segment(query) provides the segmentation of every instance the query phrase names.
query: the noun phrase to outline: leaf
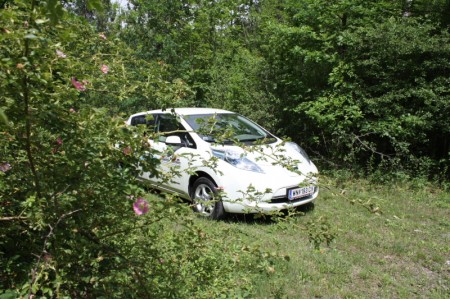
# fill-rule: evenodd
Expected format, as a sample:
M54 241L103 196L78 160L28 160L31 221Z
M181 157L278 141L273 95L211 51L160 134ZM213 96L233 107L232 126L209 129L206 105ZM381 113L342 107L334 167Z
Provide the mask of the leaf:
M39 19L35 20L35 23L39 25L39 24L43 24L49 21L48 19Z
M28 34L23 38L28 39L35 39L38 37L36 35L32 34Z
M88 9L91 10L96 10L100 12L102 12L104 9L103 5L101 1L102 0L88 0L87 5Z
M9 290L6 290L5 293L1 294L0 295L0 299L11 299L18 298L18 294L19 295L16 291Z
M57 23L62 16L63 16L64 12L63 8L59 0L49 0L47 3L47 9L50 19L50 20L53 24Z
M5 113L4 114L4 110L0 108L0 123L2 122L6 124L7 125L9 125L8 119Z

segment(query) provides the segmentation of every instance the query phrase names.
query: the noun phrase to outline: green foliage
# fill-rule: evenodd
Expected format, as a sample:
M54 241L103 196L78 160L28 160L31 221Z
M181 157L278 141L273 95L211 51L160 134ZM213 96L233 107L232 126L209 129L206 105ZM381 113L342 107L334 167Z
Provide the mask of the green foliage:
M450 59L449 36L445 31L435 35L435 28L432 24L392 18L381 24L371 27L365 27L343 34L340 40L342 46L346 48L346 53L339 65L335 67L330 77L330 82L335 88L317 101L305 103L301 106L319 125L330 137L337 133L343 136L348 136L346 142L341 144L349 147L349 151L359 148L363 155L358 157L366 159L367 155L375 154L377 161L387 159L393 167L399 167L398 163L408 161L407 165L416 172L421 170L414 168L413 160L429 160L431 168L438 167L429 158L437 160L448 157L448 140L449 132L446 117L449 111L449 102L448 77L450 70L445 62Z
M320 218L309 222L307 225L309 239L312 243L315 249L320 249L321 245L325 244L330 247L331 242L335 239L335 235L330 224L326 219Z
M193 222L193 217L188 206L178 204L174 199L162 200L147 197L149 210L133 208L146 192L136 180L138 172L136 165L155 174L159 159L153 157L147 141L142 128L126 128L121 117L111 116L123 111L177 105L189 98L190 90L182 80L167 82L164 78L164 64L135 59L133 52L121 41L102 33L98 34L85 22L69 13L57 14L53 24L48 15L53 13L41 0L29 3L18 2L5 8L0 17L0 78L0 108L2 118L0 124L0 255L0 291L2 298L12 297L136 297L212 298L224 293L233 296L232 289L245 293L251 289L250 285L239 283L246 279L235 272L231 262L243 252L237 248L223 250Z
M201 86L204 91L205 105L207 106L220 108L238 112L249 117L253 120L264 125L268 129L275 129L275 125L276 121L271 113L272 101L271 97L262 91L262 87L258 81L259 75L265 62L260 58L256 57L250 52L244 49L235 48L217 56L214 61L208 72L210 78L210 82Z
M284 5L275 6L265 1L262 14L277 16L277 22L263 23L262 30L267 41L261 44L261 52L267 62L266 85L277 100L272 102L279 107L275 111L281 131L323 155L327 162L344 164L357 168L364 168L369 172L379 169L400 170L413 173L442 175L448 167L450 147L448 125L446 119L450 105L448 86L450 50L448 30L441 30L442 24L436 22L436 15L429 15L419 7L425 2L412 0L411 15L402 2L382 1L311 1L287 1ZM429 6L434 8L446 6L440 1Z

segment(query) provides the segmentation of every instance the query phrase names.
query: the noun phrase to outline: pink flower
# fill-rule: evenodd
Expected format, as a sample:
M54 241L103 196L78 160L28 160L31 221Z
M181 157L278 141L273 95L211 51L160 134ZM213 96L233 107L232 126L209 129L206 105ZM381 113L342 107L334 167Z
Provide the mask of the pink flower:
M106 40L107 39L104 33L99 33L98 35L101 39Z
M1 171L5 173L11 169L12 168L10 164L8 163L2 163L4 164L0 164L0 171Z
M58 145L62 145L63 143L62 138L60 137L58 137L56 141L56 142Z
M142 215L148 212L149 210L149 206L147 201L140 197L139 197L133 205L133 209L137 216L138 215Z
M109 67L107 65L103 64L101 67L101 71L105 74L107 74L109 71Z
M56 50L56 53L58 57L62 58L66 58L68 56L66 54L59 50Z
M75 77L72 77L71 81L73 86L78 90L81 91L85 91L86 89L85 85L82 83L78 81L77 81Z
M76 110L74 108L70 108L69 111L71 113L76 113Z
M129 146L126 147L122 150L123 154L127 156L131 154L132 152L132 148Z

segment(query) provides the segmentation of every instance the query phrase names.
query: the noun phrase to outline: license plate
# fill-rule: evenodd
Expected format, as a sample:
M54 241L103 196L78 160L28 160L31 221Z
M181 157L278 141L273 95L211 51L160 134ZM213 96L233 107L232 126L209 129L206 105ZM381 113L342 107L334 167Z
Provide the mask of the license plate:
M315 189L315 187L313 186L306 186L308 187L304 187L289 189L288 192L288 199L291 200L292 200L308 196L314 193Z

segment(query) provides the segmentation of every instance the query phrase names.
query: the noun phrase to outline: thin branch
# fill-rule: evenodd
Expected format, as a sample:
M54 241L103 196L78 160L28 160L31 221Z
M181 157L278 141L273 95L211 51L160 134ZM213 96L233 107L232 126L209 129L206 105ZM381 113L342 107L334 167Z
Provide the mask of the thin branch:
M64 214L59 217L56 223L53 228L51 225L48 225L50 229L47 235L44 240L43 246L41 252L39 256L36 255L38 259L37 260L35 268L32 269L31 274L30 285L29 294L28 298L31 298L32 292L32 287L33 285L36 281L36 275L38 267L47 252L46 250L48 242L51 236L54 235L54 231L62 220L67 217L72 215L73 214L78 212L82 209L78 209Z
M369 134L358 136L354 134L353 135L353 136L355 139L357 141L366 149L370 151L375 154L379 155L382 158L386 158L390 159L392 155L393 154L386 154L379 152L375 150L371 147L366 144L365 142L360 139L360 137L365 137L363 136L369 135Z
M0 217L0 221L7 221L22 220L28 219L28 217L16 216L13 216L9 217Z

